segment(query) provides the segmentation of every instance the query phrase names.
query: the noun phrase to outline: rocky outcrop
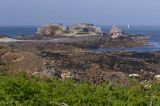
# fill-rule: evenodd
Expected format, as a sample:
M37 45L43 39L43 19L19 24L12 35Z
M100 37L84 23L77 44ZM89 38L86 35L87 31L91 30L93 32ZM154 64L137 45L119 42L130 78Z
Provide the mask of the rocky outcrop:
M37 34L49 36L57 35L61 35L64 33L62 32L66 30L66 28L61 24L48 24L50 25L45 25L38 28Z
M71 71L67 70L63 70L60 75L63 82L65 79L72 78L75 76L71 75Z
M6 53L2 56L1 57L2 60L5 61L5 62L8 66L11 71L22 71L31 72L31 73L33 72L42 71L42 67L44 63L42 58L32 53L26 52L20 52L16 53L8 52Z
M149 39L147 37L143 36L126 36L124 37L120 36L117 38L112 38L109 40L100 45L101 48L115 48L130 47L138 47L143 46L149 42Z
M70 28L71 32L72 32L76 35L102 35L103 32L102 32L101 28L89 23L78 23L74 25Z
M38 72L34 72L33 71L32 76L35 76L41 78L49 77L53 77L57 76L56 73L57 73L52 65L47 65L47 64L43 66L42 69L44 71Z
M111 30L110 33L111 38L118 38L124 36L122 31L118 26L114 25Z
M46 75L51 76L55 76L56 72L53 66L49 65L45 65L44 67L43 65L43 73Z
M121 72L107 71L103 73L103 79L106 80L117 80L122 81L126 78L124 73L122 72Z
M89 23L78 23L70 27L66 27L61 24L51 24L42 26L38 28L37 34L45 37L57 37L57 35L66 36L81 36L96 35L102 35L102 31L101 28Z

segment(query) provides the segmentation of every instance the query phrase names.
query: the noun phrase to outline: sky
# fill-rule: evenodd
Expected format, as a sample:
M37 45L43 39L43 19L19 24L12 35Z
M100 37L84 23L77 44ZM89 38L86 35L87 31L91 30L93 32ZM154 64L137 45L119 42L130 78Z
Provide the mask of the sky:
M98 25L112 25L114 24L119 25L125 25L129 24L134 25L155 26L160 26L160 0L0 0L0 26L16 26L35 25L39 25L51 23L62 23L66 25L70 25L79 22L89 22Z

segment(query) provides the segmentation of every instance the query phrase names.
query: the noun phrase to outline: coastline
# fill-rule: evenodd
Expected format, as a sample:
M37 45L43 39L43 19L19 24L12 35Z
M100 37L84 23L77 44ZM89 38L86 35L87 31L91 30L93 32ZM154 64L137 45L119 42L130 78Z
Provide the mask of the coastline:
M1 42L1 47L0 51L1 57L1 61L5 63L7 65L0 68L3 68L1 69L8 67L9 69L8 70L16 71L19 70L26 70L28 74L29 73L33 74L37 73L41 73L42 75L53 76L54 76L62 74L64 70L68 70L77 80L90 80L86 75L87 70L89 69L95 64L99 66L100 73L106 75L102 72L111 72L109 71L119 74L116 72L121 72L125 74L126 76L130 74L134 74L135 73L140 75L141 76L141 80L150 79L154 79L154 76L150 75L148 72L149 71L153 72L155 76L156 75L159 74L158 67L159 62L153 64L152 61L158 61L156 56L159 56L159 52L155 53L147 53L125 52L105 52L107 53L101 52L98 53L89 51L94 48L98 48L102 45L107 42L113 42L113 41L110 41L110 38L102 36L83 36L81 37L65 37L46 40L20 40L6 39L6 42ZM114 42L119 42L123 40L128 41L133 41L131 40L125 40L129 38L121 38L119 39L115 39L114 38ZM151 77L146 78L143 74L143 73L147 73ZM51 69L56 74L50 74ZM114 47L118 44L114 43L113 47ZM108 80L109 79L101 78L104 80ZM145 72L141 72L142 68ZM147 60L147 63L143 62ZM139 64L139 67L137 67L137 64ZM51 67L49 69L49 71L47 67ZM144 58L139 58L142 56ZM145 43L148 41L147 39Z

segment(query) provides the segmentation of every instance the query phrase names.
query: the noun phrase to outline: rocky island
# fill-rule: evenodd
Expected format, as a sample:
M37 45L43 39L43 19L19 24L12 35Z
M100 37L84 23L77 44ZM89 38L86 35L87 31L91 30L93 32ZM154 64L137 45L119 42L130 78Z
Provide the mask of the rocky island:
M53 24L45 25L38 27L37 33L33 36L29 37L30 36L17 36L16 39L19 40L28 40L37 41L37 40L46 42L49 41L53 41L51 40L58 42L67 43L79 46L84 46L84 48L89 47L89 46L93 48L98 48L102 47L103 48L122 47L133 47L142 46L148 43L148 38L144 36L132 34L124 33L119 27L114 25L110 31L111 32L103 32L101 27L98 27L92 24L88 23L78 23L76 24L71 26L67 26L67 27L62 24Z

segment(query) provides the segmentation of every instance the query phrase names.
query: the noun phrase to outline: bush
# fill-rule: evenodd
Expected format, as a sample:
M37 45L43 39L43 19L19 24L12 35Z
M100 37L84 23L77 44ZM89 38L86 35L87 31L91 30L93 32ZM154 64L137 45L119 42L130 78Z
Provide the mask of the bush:
M151 105L151 106L160 104L160 84L156 82L152 83L152 87L150 88L146 88L137 82L133 81L132 84L128 85L122 85L114 87L111 83L107 82L105 82L99 85L93 84L94 83L84 82L77 83L74 81L69 79L64 81L55 78L43 80L35 77L32 77L23 73L19 73L21 74L12 75L10 74L0 75L0 105L15 106L23 105L24 106L58 106L64 104L62 105L81 106L102 106L106 105L111 106L140 106L138 105L144 106Z

